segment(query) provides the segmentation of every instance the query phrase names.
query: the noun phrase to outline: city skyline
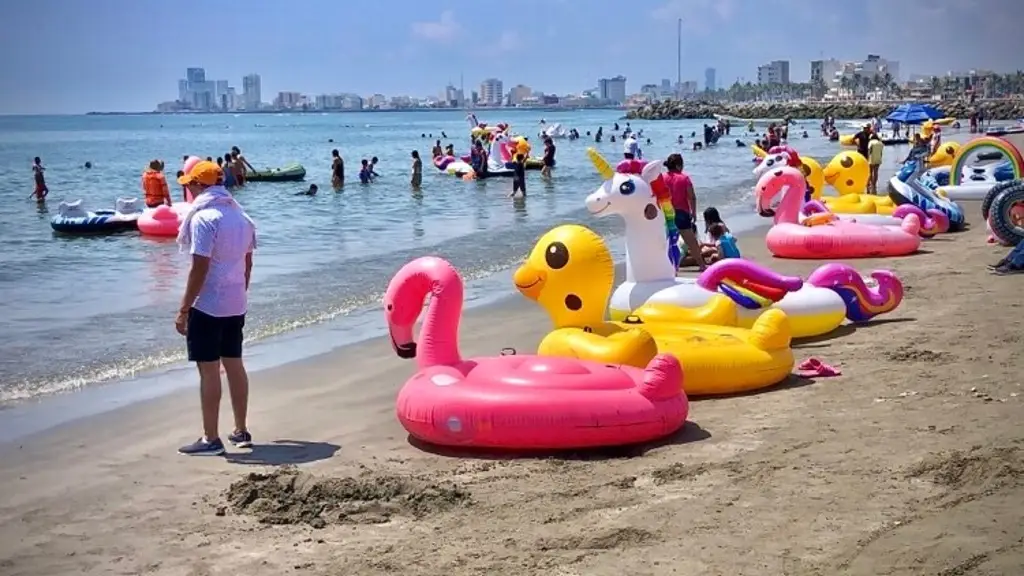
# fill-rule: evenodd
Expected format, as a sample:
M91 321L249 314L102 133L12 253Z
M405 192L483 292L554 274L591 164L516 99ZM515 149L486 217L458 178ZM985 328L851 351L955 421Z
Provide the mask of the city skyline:
M502 79L506 86L526 85L548 93L567 94L593 88L595 80L620 74L630 79L630 94L642 85L676 77L676 20L682 17L682 80L701 80L707 68L715 68L717 86L724 89L737 80L757 82L757 67L776 60L790 60L792 82L807 82L810 60L859 60L876 53L900 62L904 73L943 75L946 71L979 68L1006 72L1020 66L1014 23L1024 20L1024 4L979 0L968 6L960 0L867 0L862 3L823 2L810 10L793 0L765 0L751 11L735 0L659 0L629 11L611 0L591 0L586 11L570 0L525 0L512 11L506 5L453 1L425 4L402 0L386 5L386 18L372 10L352 10L348 5L312 0L282 23L279 6L266 0L253 0L238 14L235 28L245 33L227 42L222 27L210 32L194 25L193 15L208 5L187 0L173 10L155 10L153 0L108 0L96 5L68 0L40 0L33 3L2 3L0 15L8 23L45 22L60 14L60 26L10 26L0 38L4 61L0 68L7 89L0 96L0 113L75 113L93 110L149 111L156 103L176 97L171 85L188 66L204 66L213 78L226 78L239 93L241 77L255 71L261 75L263 100L282 91L314 95L339 93L428 95L464 74L467 93L488 78ZM765 14L786 14L786 27L765 26ZM909 30L923 37L921 42L908 41ZM152 20L168 33L152 34ZM219 40L229 47L218 60ZM482 29L473 22L492 22ZM336 32L342 22L346 33Z

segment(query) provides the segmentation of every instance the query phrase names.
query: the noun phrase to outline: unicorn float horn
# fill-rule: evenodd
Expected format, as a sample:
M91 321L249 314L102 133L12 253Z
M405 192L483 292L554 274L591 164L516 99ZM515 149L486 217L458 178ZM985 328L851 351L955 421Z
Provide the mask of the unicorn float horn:
M587 154L599 175L606 180L614 177L615 171L609 162L593 147L588 147Z

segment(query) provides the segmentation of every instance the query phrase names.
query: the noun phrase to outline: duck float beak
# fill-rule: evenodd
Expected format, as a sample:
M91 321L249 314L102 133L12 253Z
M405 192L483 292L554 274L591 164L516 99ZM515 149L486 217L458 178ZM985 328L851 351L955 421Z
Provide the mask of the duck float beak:
M833 185L839 175L840 171L830 166L826 166L823 172L824 179L829 185Z
M532 300L537 301L546 281L546 274L542 271L536 269L529 264L524 264L515 271L513 280L516 287L523 295Z

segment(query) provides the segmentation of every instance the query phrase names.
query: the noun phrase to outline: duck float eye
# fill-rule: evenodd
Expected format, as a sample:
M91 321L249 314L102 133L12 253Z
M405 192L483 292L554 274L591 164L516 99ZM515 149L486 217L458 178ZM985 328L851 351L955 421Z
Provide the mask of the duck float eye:
M620 194L625 195L630 195L635 192L636 188L635 184L632 180L628 180L619 185L619 190Z
M568 294L565 298L564 302L567 309L573 311L577 311L581 309L583 305L582 301L577 295L573 294Z
M560 242L554 242L548 246L545 252L545 260L548 267L554 270L558 270L566 266L569 260L569 252L566 246Z
M854 164L854 160L848 154L841 159L840 163L843 168L851 168Z

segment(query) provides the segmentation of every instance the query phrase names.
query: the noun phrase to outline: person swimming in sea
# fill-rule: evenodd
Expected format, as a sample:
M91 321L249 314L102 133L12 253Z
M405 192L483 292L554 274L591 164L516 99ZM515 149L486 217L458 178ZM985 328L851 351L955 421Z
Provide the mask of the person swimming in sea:
M49 192L44 175L45 169L41 163L41 157L35 157L32 168L34 177L35 189L30 199L33 195L38 203L44 202Z
M297 196L315 196L318 191L318 186L315 184L310 184L309 189L304 191L300 191L294 194Z
M362 184L368 184L372 182L373 178L373 172L369 164L368 160L364 158L361 161L361 168L359 174L359 179Z

